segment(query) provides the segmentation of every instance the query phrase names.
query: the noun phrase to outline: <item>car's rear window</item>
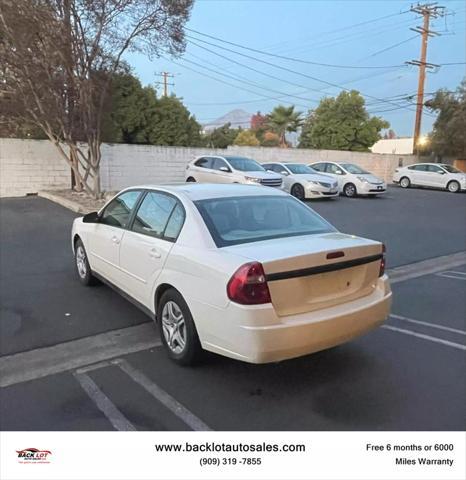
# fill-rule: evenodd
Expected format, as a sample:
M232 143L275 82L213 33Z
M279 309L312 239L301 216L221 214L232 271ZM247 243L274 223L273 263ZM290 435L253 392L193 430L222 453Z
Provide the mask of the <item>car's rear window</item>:
M266 195L262 196L249 196L199 200L195 202L217 246L221 247L278 238L332 232L336 231L331 225L303 203L291 197Z

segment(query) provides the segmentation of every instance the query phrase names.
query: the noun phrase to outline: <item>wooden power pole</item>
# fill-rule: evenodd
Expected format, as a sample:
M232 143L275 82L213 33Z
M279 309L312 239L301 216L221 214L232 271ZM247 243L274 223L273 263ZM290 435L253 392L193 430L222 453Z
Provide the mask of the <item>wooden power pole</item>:
M170 83L169 84L168 79L174 77L174 75L164 71L157 74L155 75L163 77L162 78L162 82L157 82L156 85L158 85L162 84L163 86L163 96L168 96L168 86L174 86L174 83Z
M421 46L420 59L411 61L406 63L419 67L419 72L415 120L413 146L415 154L418 150L418 144L421 131L421 127L424 98L424 89L425 85L426 69L432 69L439 66L427 62L427 47L429 37L436 36L440 34L429 29L431 17L436 18L444 15L444 7L439 6L435 3L428 4L419 4L411 7L411 11L422 15L423 19L423 25L415 28L410 28L421 35Z

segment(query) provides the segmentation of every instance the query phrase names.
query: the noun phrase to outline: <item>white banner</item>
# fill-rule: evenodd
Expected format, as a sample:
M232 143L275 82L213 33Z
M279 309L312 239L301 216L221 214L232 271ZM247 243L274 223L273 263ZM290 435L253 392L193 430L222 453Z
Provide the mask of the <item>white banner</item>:
M461 432L0 432L0 476L1 480L26 479L114 479L260 479L367 480L452 479L463 480L465 476L465 433Z

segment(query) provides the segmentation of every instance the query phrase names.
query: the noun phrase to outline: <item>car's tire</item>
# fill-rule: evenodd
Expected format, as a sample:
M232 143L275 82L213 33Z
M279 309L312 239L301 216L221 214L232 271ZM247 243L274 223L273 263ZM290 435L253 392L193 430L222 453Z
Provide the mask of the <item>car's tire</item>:
M447 190L452 193L457 193L460 189L460 183L454 180L452 181L450 181L447 185Z
M194 177L188 177L186 180L186 182L190 183L193 182L195 183L196 181Z
M97 279L93 274L88 261L87 254L81 239L77 239L75 243L75 265L78 278L81 283L86 286L91 286L95 285L99 283Z
M192 365L196 363L201 359L203 351L199 339L195 325L189 308L181 294L176 290L172 288L163 293L158 303L156 317L162 342L170 359L181 365Z
M410 179L407 177L402 177L399 183L402 188L409 188L411 185Z
M304 187L300 184L298 183L293 185L290 191L291 195L292 195L298 199L300 200L304 200L305 198L305 192Z
M352 183L348 183L344 185L343 192L346 197L353 198L353 197L357 196L357 191L356 186Z

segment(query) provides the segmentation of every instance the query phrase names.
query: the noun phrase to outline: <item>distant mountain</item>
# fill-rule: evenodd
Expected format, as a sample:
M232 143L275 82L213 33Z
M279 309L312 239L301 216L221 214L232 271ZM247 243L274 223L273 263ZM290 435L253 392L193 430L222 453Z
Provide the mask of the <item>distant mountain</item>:
M213 121L209 123L204 125L203 127L206 132L222 126L227 123L231 123L231 128L239 128L239 127L247 129L250 128L252 114L245 111L241 109L235 109Z

